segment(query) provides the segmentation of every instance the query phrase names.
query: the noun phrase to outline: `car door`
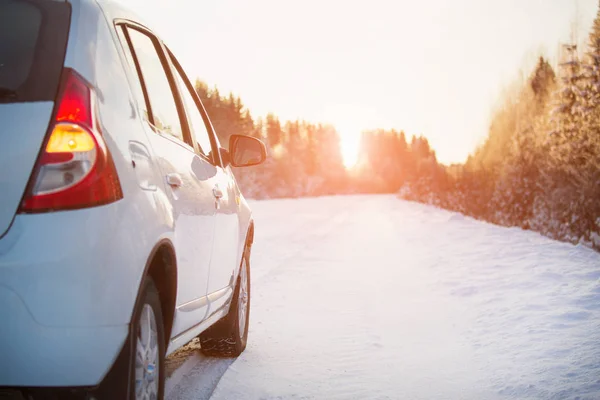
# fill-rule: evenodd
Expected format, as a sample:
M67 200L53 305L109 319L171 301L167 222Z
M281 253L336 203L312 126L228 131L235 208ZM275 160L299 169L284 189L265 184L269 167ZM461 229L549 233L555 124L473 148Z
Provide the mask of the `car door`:
M197 150L186 114L184 103L179 93L178 86L162 43L148 31L136 25L122 24L119 27L129 47L137 75L140 81L144 99L142 107L150 144L164 178L165 191L173 207L174 242L177 261L177 275L178 281L175 319L172 331L172 337L200 323L208 314L208 282L216 218L213 190L214 183L211 177L211 164L203 153Z
M209 293L222 292L226 292L230 286L233 290L235 282L233 280L239 267L239 245L240 235L239 228L238 201L231 170L229 166L217 168L217 183L220 194L216 217L213 251L213 258L211 261L211 273L209 279ZM211 305L211 311L223 305L227 298L224 298L222 303L215 304Z
M227 301L233 289L232 278L238 264L238 257L239 225L237 215L238 206L233 181L230 177L229 168L223 168L219 150L220 145L212 127L210 120L195 90L180 64L174 55L169 51L170 58L174 68L174 74L181 90L191 128L200 149L208 149L210 153L206 153L212 193L214 198L214 207L216 214L215 229L208 287L211 313L218 311Z

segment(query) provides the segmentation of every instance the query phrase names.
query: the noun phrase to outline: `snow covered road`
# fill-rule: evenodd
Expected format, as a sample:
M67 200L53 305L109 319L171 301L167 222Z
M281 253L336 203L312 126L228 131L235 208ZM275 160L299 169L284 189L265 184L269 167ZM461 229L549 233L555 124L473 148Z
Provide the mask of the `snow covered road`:
M204 359L194 348L179 356L187 359L167 380L167 399L211 399L215 400L302 399L600 399L600 255L588 249L552 241L535 233L494 226L435 208L399 200L393 196L344 196L324 198L252 202L256 224L256 237L252 257L252 298L248 349L236 360Z

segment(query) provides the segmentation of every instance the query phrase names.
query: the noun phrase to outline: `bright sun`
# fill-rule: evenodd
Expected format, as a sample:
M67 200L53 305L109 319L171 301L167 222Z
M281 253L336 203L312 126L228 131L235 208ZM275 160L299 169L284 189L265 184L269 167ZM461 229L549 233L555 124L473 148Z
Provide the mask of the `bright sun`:
M343 163L346 168L349 169L356 165L358 159L360 143L360 134L356 133L346 132L340 132L340 148L343 160Z
M336 129L339 135L339 142L340 150L344 167L349 170L355 167L358 162L360 162L361 142L362 133L367 127L380 125L382 119L378 117L376 112L365 107L352 104L336 104L329 107L326 113L325 119L329 121Z

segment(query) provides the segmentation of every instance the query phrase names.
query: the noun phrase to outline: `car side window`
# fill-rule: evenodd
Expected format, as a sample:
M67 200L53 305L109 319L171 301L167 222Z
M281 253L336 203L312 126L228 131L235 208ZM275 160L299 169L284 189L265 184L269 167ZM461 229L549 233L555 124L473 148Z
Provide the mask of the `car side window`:
M124 29L126 29L124 25L117 26L117 34L122 45L123 50L126 58L127 63L130 69L134 73L133 77L132 88L133 94L135 98L140 105L143 110L144 118L147 122L151 122L149 118L148 110L147 109L148 107L138 75L136 71L136 65L131 50L129 46L127 37L125 35Z
M205 157L210 158L212 147L209 130L199 109L195 98L197 94L190 91L194 89L190 89L191 85L184 72L180 68L180 66L171 53L171 57L174 67L174 74L180 90L188 118L189 127L195 137L200 151Z
M144 105L144 114L149 116L149 120L156 130L170 135L182 141L187 142L184 137L180 119L171 85L158 52L157 43L149 36L136 29L127 27L127 30L133 47L132 52L137 59L139 67L140 79L146 90L147 101Z

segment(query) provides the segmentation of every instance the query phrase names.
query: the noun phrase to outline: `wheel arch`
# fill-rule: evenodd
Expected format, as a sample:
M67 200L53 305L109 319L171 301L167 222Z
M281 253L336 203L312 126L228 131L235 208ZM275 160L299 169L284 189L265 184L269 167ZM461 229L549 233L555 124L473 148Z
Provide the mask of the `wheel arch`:
M146 282L150 276L159 292L164 327L165 349L169 342L174 318L177 289L177 276L176 255L173 245L169 239L163 239L155 244L148 256L143 274L139 285L134 307L132 311L131 323L127 339L113 365L98 387L99 398L115 398L115 393L120 398L128 398L131 394L131 383L133 371L133 361L135 357L135 350L133 346L135 342L134 319L142 306L144 293L143 293Z
M173 325L175 313L177 292L177 266L175 250L171 241L167 239L163 239L156 244L152 250L148 258L145 269L144 278L151 277L159 293L165 331L165 340L167 346L171 337L171 333ZM143 286L143 280L140 286L140 291Z

